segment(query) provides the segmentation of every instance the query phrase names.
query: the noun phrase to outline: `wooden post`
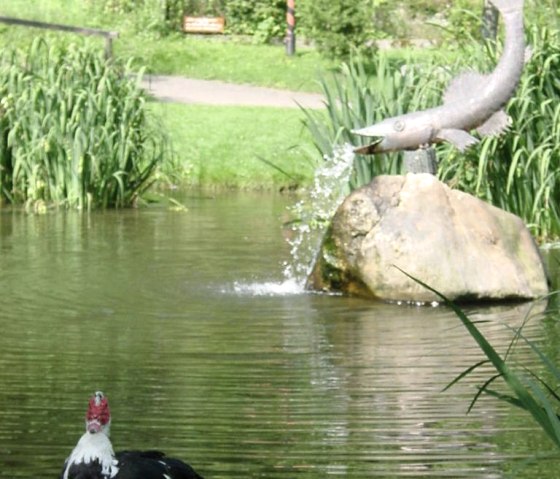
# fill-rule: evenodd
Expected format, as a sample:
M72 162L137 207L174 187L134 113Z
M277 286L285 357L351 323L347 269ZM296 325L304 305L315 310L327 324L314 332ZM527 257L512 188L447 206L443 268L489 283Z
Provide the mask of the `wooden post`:
M112 43L113 37L109 36L105 36L105 59L108 60L112 59L113 51L112 47Z
M437 171L437 158L435 149L430 147L431 148L422 149L411 151L404 151L404 168L407 173L427 173L435 175Z
M286 49L287 55L291 56L295 54L296 48L296 44L295 27L296 23L295 14L295 0L287 0L287 28Z

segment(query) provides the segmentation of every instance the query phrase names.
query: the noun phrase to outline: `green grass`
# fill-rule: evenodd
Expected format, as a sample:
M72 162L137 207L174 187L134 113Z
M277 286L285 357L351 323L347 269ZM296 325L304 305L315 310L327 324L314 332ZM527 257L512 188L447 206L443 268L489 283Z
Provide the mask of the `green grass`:
M187 186L209 188L273 189L290 188L306 182L312 177L313 169L308 152L311 147L311 139L301 123L302 113L296 109L190 105L163 103L152 103L149 108L161 117L163 126L170 137L178 162L186 170L181 182ZM275 164L282 172L269 164Z

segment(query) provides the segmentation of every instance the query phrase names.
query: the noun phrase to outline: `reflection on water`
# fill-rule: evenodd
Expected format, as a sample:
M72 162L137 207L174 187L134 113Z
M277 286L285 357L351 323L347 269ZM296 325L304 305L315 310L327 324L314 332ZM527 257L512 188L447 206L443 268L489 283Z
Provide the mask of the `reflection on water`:
M490 372L482 369L447 392L441 390L459 373L482 357L460 324L445 308L401 307L351 298L298 293L285 284L280 266L289 252L280 232L286 199L244 195L205 199L187 198L188 212L178 213L160 209L98 213L89 216L67 213L32 216L9 212L0 212L0 325L0 399L3 409L0 432L0 478L53 478L81 433L87 397L98 388L110 396L113 415L112 437L116 448L159 448L189 461L208 478L440 477L469 478L502 478L525 457L553 449L525 414L493 399L483 398L468 417L465 412L474 393ZM503 353L512 337L505 325L520 326L531 304L472 309L485 332ZM557 315L531 321L525 332L557 360L560 329ZM558 461L542 460L518 471L516 478L557 477ZM516 353L516 361L533 361L521 346Z

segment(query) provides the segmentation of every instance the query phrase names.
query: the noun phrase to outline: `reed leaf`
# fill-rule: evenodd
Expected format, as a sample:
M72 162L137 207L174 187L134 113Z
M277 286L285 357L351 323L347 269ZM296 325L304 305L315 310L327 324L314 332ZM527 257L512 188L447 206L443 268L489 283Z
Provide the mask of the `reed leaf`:
M444 304L453 310L494 368L497 374L491 376L478 391L470 405L469 410L473 407L480 395L486 393L506 401L529 412L533 418L554 443L560 448L560 420L557 409L558 405L557 396L548 392L555 389L547 385L543 387L541 378L536 381L530 378L532 374L524 375L517 372L503 359L473 322L460 307L441 293L425 283L397 267L396 268L411 279L438 296ZM526 342L541 360L547 371L552 374L556 381L560 380L558 368L540 350L537 346L526 338L520 330L516 330L514 341L519 337ZM512 395L499 394L488 388L497 378L502 378L510 390ZM450 383L446 389L452 386L483 363L479 362L469 368Z

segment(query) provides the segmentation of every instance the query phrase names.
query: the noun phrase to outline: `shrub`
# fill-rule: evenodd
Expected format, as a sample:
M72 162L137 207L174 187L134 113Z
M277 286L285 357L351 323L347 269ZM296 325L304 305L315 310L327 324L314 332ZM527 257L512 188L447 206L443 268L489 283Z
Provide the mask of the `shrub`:
M15 50L4 51L0 59L0 198L12 203L52 202L80 208L132 205L136 199L152 182L155 169L165 156L163 137L150 127L145 108L145 97L128 69L106 61L97 51L72 45L62 50L48 47L45 41L37 39L25 57Z
M131 26L134 31L143 33L148 32L154 32L157 34L165 34L180 29L182 21L182 17L185 5L185 0L87 0L93 12L100 12L104 16L108 16L112 19L116 16L120 16L122 20L121 25Z
M228 0L224 6L224 11L227 23L228 30L232 33L250 35L257 41L263 43L275 38L282 37L286 29L286 0Z
M375 6L384 2L384 0L305 0L299 10L301 16L305 18L306 35L316 43L319 50L326 55L335 58L347 58L350 54L358 52L365 52L373 48L373 39L375 38L374 17Z

